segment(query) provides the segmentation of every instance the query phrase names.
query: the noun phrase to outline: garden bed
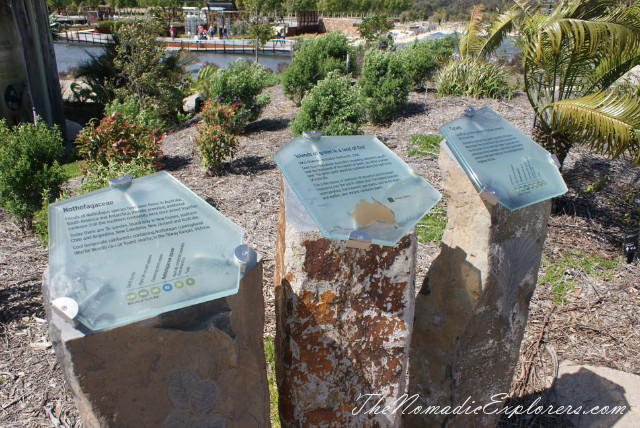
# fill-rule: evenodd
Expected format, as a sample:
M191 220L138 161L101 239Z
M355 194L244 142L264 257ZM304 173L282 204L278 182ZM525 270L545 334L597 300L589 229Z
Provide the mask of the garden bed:
M537 289L532 299L530 317L512 390L514 396L528 399L547 386L553 373L553 359L609 367L640 375L640 264L626 265L622 258L622 242L625 230L640 220L640 170L621 160L611 161L577 146L568 156L563 171L570 192L554 201ZM63 380L48 338L41 294L41 276L48 262L47 252L30 233L24 234L11 220L10 216L0 209L0 409L0 426L80 426L78 414ZM288 124L295 114L295 105L283 96L281 86L272 87L272 100L259 120L248 125L245 134L241 136L238 154L220 176L205 176L190 138L196 136L195 121L168 134L163 140L165 169L245 230L245 241L264 256L264 289L266 312L265 334L275 335L273 279L273 261L279 200L279 172L273 160L273 153L292 138ZM521 93L507 101L460 98L436 98L434 94L411 92L408 104L391 124L364 127L365 133L375 135L441 191L442 187L436 156L407 155L411 136L418 134L437 134L440 125L459 116L466 107L488 106L527 134L531 129L533 114L525 95ZM440 252L436 241L419 243L417 285L421 284L431 262Z

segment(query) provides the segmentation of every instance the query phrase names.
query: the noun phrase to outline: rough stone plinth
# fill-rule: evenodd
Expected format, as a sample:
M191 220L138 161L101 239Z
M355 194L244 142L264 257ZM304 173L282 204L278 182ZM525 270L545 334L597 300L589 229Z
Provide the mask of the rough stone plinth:
M390 412L375 414L372 410L377 402L390 403L406 392L408 352L413 321L415 288L414 284L416 245L415 233L406 234L394 247L371 246L368 250L347 248L345 241L325 239L316 228L288 186L282 191L275 261L275 284L277 335L276 340L276 367L280 399L280 417L283 427L355 427L397 427L401 416ZM362 411L357 410L367 402L367 394L381 394L370 399Z
M476 414L446 415L445 405L453 411L458 406L475 408L492 402L495 394L507 394L519 356L519 350L528 315L529 302L535 288L540 259L550 212L550 200L511 212L500 205L490 205L478 196L478 192L462 169L445 153L441 151L440 162L448 208L448 219L439 256L434 261L416 300L416 316L410 354L410 395L418 398L405 408L407 427L451 426L468 427L494 427L499 417L478 410ZM415 415L421 411L431 413Z
M269 400L263 344L264 308L262 289L262 260L243 277L237 294L163 314L155 318L87 335L80 326L75 328L47 306L50 335L66 380L75 397L84 425L88 427L265 427L269 427ZM46 302L50 301L46 276L43 288Z

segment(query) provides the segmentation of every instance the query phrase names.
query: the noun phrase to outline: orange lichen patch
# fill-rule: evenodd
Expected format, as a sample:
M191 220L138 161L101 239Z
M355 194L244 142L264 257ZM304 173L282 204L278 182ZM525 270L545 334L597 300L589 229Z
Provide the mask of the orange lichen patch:
M334 299L337 298L335 294L329 290L325 291L319 296L309 290L303 290L298 297L298 302L295 315L299 320L308 318L313 319L316 324L334 324L336 320L336 315Z
M304 263L304 270L310 278L325 280L333 280L340 272L342 266L342 262L339 254L331 248L330 240L322 238L317 240L300 242L305 247L306 251Z
M372 198L372 202L362 199L356 204L351 216L358 224L364 227L375 221L379 221L384 223L391 224L395 224L395 214L391 209Z
M301 426L307 426L311 427L316 426L342 426L336 423L342 419L339 411L335 409L331 408L327 408L323 409L317 409L305 413L304 418L301 422Z
M358 278L361 283L367 276L371 276L377 272L382 272L388 270L402 251L411 246L411 239L409 235L405 235L394 247L385 247L374 245L373 244L367 252L358 258L357 263L358 267L363 271Z
M292 275L294 274L290 272L285 275L285 280L286 280L290 283L295 279L295 275Z

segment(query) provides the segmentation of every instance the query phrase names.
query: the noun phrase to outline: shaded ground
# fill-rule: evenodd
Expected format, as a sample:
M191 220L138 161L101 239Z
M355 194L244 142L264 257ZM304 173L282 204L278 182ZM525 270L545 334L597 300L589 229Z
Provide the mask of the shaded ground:
M640 169L633 169L623 161L610 161L577 147L569 156L563 172L571 191L556 201L551 219L540 278L548 271L558 271L554 278L541 282L532 300L530 317L512 390L513 396L531 399L549 384L554 371L554 359L605 366L640 375L640 311L640 266L622 264L623 233L640 219ZM0 426L80 426L80 420L63 381L48 339L40 291L41 276L47 264L47 254L34 237L23 235L6 213L0 211ZM183 127L164 138L165 164L168 171L245 230L245 241L262 254L265 260L264 284L267 318L265 333L274 335L273 259L279 192L279 172L273 161L273 153L292 138L287 125L295 113L295 108L278 87L272 88L272 100L261 119L249 125L241 138L238 155L221 177L209 177L204 174L190 139L197 132L194 126ZM437 98L431 93L410 93L410 104L392 124L366 127L365 133L375 135L441 190L440 174L435 157L407 156L408 139L415 134L436 134L441 124L460 115L465 107L487 105L526 133L531 129L532 113L525 96L521 94L509 101L477 100L462 98ZM417 282L421 283L431 262L440 251L435 243L419 244ZM591 260L597 256L607 261L617 260L614 266L590 269L575 261ZM535 423L551 426L560 422L548 418L542 421L522 420L508 423L528 426ZM553 294L559 287L566 288L567 294ZM599 183L606 173L608 178L591 190L587 187Z

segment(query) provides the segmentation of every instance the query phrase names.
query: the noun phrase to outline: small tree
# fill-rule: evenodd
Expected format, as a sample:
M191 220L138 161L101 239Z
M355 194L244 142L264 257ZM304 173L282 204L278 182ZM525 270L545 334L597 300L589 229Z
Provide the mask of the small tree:
M283 92L295 102L299 104L306 91L310 90L318 81L324 79L331 71L336 70L346 74L347 54L354 58L355 49L349 45L346 35L335 32L301 41L298 46L291 63L284 71L282 75Z
M375 15L375 16L364 18L358 27L358 31L361 37L365 39L368 42L372 42L378 40L382 36L389 32L393 27L393 23L389 21L386 15Z

